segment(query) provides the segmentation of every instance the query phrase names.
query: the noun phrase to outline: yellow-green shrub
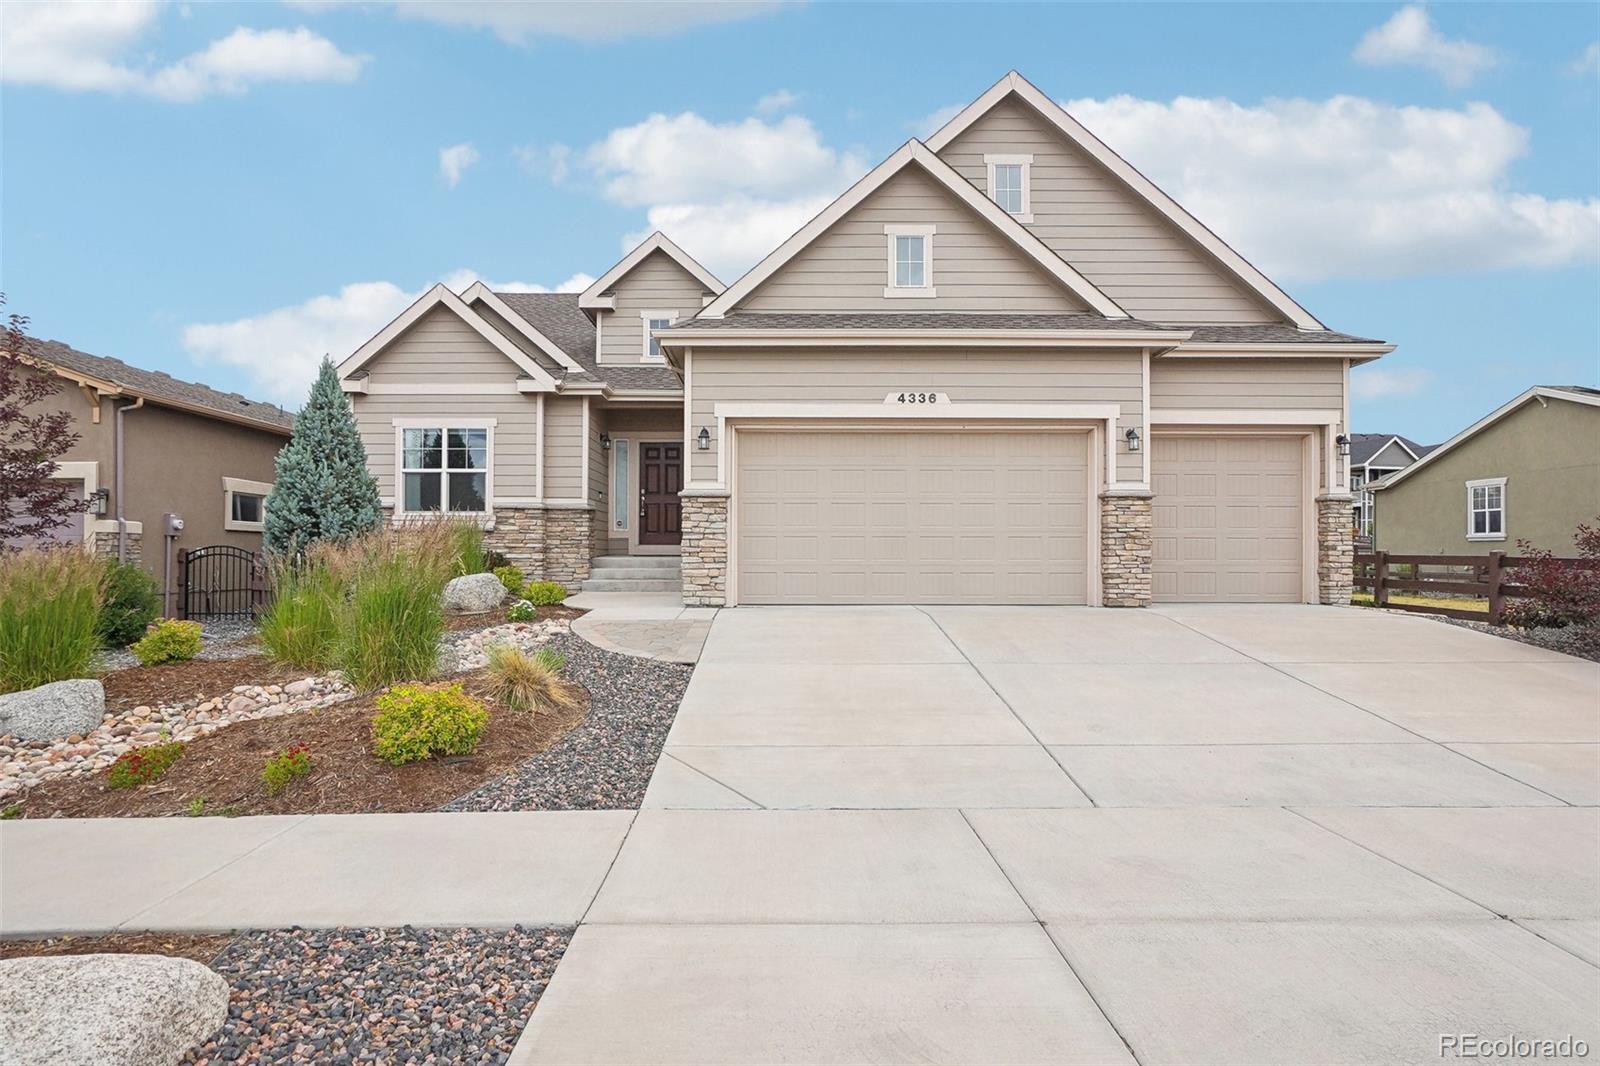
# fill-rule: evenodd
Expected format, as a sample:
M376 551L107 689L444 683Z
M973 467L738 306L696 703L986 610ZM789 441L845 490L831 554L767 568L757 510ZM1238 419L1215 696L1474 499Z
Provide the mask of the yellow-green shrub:
M401 765L437 755L465 755L474 751L487 724L488 713L479 702L466 695L459 683L439 686L399 685L379 697L372 727L374 751L378 758L393 765Z
M146 632L145 636L131 646L131 650L142 665L149 666L192 659L202 649L202 626L199 622L162 619L152 625Z
M492 572L499 579L509 595L514 599L520 599L523 593L525 578L519 569L511 564L494 568Z
M547 581L538 581L525 584L521 596L537 606L545 606L559 604L563 602L567 595L567 589L557 582Z

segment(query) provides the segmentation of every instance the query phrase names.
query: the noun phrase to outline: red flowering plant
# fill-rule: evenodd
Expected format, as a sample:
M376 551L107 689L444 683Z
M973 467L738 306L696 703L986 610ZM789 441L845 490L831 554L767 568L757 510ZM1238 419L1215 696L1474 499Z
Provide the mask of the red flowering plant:
M312 768L312 759L308 746L303 743L298 743L267 758L262 773L263 783L269 795L279 795L296 780L309 774Z
M166 771L183 753L185 744L179 740L130 750L118 757L112 764L107 773L107 787L114 789L132 788L150 783L160 778Z

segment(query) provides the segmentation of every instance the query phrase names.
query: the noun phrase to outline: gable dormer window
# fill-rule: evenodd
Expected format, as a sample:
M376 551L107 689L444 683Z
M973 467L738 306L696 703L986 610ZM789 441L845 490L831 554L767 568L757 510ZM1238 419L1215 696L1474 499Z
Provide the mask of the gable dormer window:
M932 225L889 225L884 227L887 247L887 283L884 290L885 298L932 298L937 295L933 283L933 252L936 227Z
M990 198L1005 211L1022 222L1033 222L1031 198L1031 167L1033 158L1031 154L985 154Z
M670 327L675 323L677 315L675 311L644 310L640 312L643 323L643 339L642 362L665 363L665 358L662 353L656 331Z

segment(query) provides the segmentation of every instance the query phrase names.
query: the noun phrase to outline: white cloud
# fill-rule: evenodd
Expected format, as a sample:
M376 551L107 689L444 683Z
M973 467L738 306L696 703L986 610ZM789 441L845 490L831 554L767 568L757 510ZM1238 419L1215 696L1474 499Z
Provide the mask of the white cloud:
M182 330L182 344L198 363L214 362L240 369L248 379L250 395L295 407L303 402L324 353L338 362L350 355L426 290L407 291L388 280L348 284L334 294L317 296L297 304L226 322L190 324ZM493 290L508 292L581 291L595 279L579 273L553 288L525 282L486 282ZM441 280L454 291L462 292L481 277L475 272L461 268Z
M621 243L623 250L631 249L656 229L665 233L726 282L733 280L788 238L836 197L834 193L774 201L735 196L712 203L678 203L650 206L645 229L625 235Z
M800 99L800 95L787 89L779 89L771 93L764 95L757 101L756 110L758 114L769 115L779 113L790 109L796 105Z
M567 145L557 142L547 146L528 145L513 148L513 154L522 169L530 175L548 180L554 184L561 184L570 172L572 149Z
M481 155L471 143L462 143L441 149L439 153L439 161L440 175L450 188L455 188L459 183L465 171L478 162Z
M352 82L369 57L344 53L331 42L305 28L262 30L241 27L203 49L164 66L130 63L125 57L157 26L161 7L150 0L105 4L11 1L0 18L0 71L6 81L68 90L139 94L182 103L218 93L241 94L254 84L274 82Z
M1600 72L1600 41L1590 43L1582 53L1568 64L1565 69L1570 76L1579 77L1594 75Z
M919 139L926 139L952 119L964 109L965 105L946 105L920 118L907 123L906 127Z
M397 16L477 29L488 29L507 42L520 44L537 37L557 37L590 42L675 34L702 25L730 22L770 13L783 6L782 0L699 0L695 2L658 2L654 0L615 0L603 3L554 3L547 0L409 0L393 5ZM303 0L295 5L312 10L336 6L324 0Z
M1414 4L1400 9L1387 22L1367 32L1358 44L1352 56L1359 62L1375 66L1409 65L1433 71L1448 87L1461 88L1471 83L1477 75L1497 65L1498 57L1494 49L1473 42L1446 39L1433 24L1429 15L1422 6Z
M1402 398L1419 394L1434 381L1434 373L1423 368L1390 368L1374 365L1366 365L1352 370L1350 385L1352 398L1359 400L1382 400Z
M1271 99L1250 107L1222 99L1178 98L1168 103L1121 97L1066 102L1066 109L1269 275L1279 280L1390 276L1463 270L1561 266L1600 259L1600 199L1551 198L1511 190L1510 165L1528 152L1529 132L1483 102L1456 109L1402 107L1345 95L1322 101Z

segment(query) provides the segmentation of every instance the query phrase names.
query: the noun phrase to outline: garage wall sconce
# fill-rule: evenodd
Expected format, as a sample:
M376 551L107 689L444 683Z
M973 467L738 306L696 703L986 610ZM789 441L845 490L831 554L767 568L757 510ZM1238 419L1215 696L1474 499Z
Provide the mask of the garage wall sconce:
M88 513L101 518L108 513L109 489L105 488L99 488L88 497L87 504Z
M1137 428L1130 427L1125 431L1124 436L1128 452L1132 453L1136 453L1140 451L1142 446L1141 436Z
M1335 442L1337 449L1337 454L1341 457L1349 457L1351 449L1351 438L1345 434L1341 434L1336 437Z
M703 451L708 451L710 444L710 433L707 427L702 426L696 438L698 450Z

